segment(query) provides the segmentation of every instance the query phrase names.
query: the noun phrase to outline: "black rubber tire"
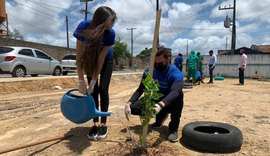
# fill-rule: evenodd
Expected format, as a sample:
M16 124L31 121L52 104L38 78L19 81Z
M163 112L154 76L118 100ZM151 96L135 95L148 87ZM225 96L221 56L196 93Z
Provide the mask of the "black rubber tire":
M242 133L238 128L228 124L215 122L194 122L186 124L183 128L182 133L182 137L180 140L181 144L186 147L192 149L197 150L195 151L214 153L231 153L236 152L240 150L243 142L243 138Z
M191 83L183 83L183 88L185 89L189 89L193 88L193 84Z
M68 73L68 71L64 71L63 70L62 75L67 75Z
M55 76L60 76L62 72L60 67L55 67L55 68L52 75Z
M26 75L26 69L22 66L19 66L15 67L12 73L12 77L25 77Z

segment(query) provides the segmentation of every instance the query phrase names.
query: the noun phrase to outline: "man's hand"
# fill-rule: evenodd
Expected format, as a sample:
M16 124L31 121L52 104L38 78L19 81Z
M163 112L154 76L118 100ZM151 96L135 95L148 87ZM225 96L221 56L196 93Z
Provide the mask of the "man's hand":
M156 114L158 114L162 108L159 104L155 104L155 108Z
M127 120L129 121L129 115L131 114L131 110L130 106L131 102L128 102L125 106L125 115Z
M89 86L87 90L88 94L91 95L93 93L95 84L96 84L96 80L91 80Z
M86 94L87 89L86 84L84 80L79 80L78 89L81 94Z

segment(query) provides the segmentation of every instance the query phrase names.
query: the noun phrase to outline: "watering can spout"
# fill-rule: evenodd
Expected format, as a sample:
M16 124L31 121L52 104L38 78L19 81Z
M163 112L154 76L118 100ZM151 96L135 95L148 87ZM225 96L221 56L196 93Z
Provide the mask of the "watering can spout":
M61 102L61 109L62 113L66 118L72 122L79 124L84 123L88 121L93 118L101 116L108 116L112 113L108 112L102 112L97 110L96 107L95 102L91 95L78 96L78 95L71 94L71 92L78 91L78 89L74 89L70 90L65 94L64 95Z
M98 116L110 116L112 114L109 112L103 112L97 111L96 114Z

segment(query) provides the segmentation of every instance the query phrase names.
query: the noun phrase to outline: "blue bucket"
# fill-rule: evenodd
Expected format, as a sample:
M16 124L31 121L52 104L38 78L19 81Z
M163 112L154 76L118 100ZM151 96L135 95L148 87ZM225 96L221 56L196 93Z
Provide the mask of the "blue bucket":
M96 107L94 99L89 95L80 96L72 94L71 93L75 91L78 91L78 89L72 89L63 95L61 102L61 111L64 116L70 121L77 124L81 124L86 122L93 118L100 116L109 116L110 114L110 112L101 112L96 109Z

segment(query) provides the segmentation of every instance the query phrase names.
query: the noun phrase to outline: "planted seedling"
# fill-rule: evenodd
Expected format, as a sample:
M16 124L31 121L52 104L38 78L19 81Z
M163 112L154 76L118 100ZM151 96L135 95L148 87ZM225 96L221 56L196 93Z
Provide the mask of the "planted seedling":
M148 130L148 125L151 119L155 117L156 116L155 103L154 101L157 101L162 95L163 94L159 93L159 85L157 81L156 83L152 77L151 79L149 72L145 73L146 77L142 81L142 82L145 87L144 91L144 95L140 100L140 101L143 105L144 106L142 110L142 115L140 116L140 120L143 127L143 132L141 136L140 137L141 146L144 147L146 147L146 138Z

